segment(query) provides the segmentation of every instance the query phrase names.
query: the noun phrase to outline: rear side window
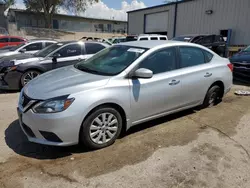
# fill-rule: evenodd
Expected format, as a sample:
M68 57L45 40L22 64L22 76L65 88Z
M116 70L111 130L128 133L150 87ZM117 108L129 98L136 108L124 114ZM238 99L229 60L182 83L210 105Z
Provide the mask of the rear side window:
M158 37L152 37L149 39L154 40L158 40Z
M26 49L26 51L37 51L42 49L42 42L38 42L40 43L33 43L28 45L23 49Z
M140 41L144 41L149 39L145 37L144 38L140 38Z
M167 40L167 38L165 37L160 37L160 40Z
M8 38L0 38L0 43L7 43L8 42Z
M211 61L213 57L213 54L205 50L203 50L203 51L205 58L205 62L207 63Z
M94 54L104 49L105 47L104 46L100 44L90 43L85 43L86 53L89 54Z
M23 42L23 40L18 38L10 38L10 42Z
M205 63L205 58L203 53L201 49L192 47L180 47L180 60L181 60L180 64L181 68L191 67L193 66L200 65Z

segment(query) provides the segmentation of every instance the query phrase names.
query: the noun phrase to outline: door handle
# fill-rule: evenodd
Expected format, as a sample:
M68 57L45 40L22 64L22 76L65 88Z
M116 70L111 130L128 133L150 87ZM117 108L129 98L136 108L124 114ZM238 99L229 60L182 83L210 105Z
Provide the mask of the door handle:
M206 77L211 77L212 75L212 73L208 73L208 72L203 76Z
M172 80L169 84L170 85L172 85L170 86L176 85L180 83L180 80Z

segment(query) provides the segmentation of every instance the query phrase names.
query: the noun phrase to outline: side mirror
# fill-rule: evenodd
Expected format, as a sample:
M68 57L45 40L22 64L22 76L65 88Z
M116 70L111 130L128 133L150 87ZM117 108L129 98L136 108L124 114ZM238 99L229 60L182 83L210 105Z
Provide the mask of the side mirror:
M52 60L55 64L57 62L57 58L58 58L62 56L58 53L56 53L52 55Z
M26 49L22 48L24 49L19 50L20 53L25 53L26 51Z
M153 72L151 70L143 68L139 68L141 69L136 70L133 75L132 77L137 78L143 78L148 79L153 77Z

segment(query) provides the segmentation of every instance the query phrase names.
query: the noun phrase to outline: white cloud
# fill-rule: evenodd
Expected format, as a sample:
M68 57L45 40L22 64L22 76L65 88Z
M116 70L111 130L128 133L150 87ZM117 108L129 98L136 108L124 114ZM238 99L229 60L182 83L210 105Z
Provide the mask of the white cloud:
M127 21L127 13L125 12L137 9L145 8L146 6L142 1L136 0L134 0L130 3L129 3L125 1L121 2L121 8L117 10L112 8L109 8L106 4L101 1L98 3L94 4L87 8L87 9L84 13L80 13L80 15L86 17L99 18L108 19L123 20Z

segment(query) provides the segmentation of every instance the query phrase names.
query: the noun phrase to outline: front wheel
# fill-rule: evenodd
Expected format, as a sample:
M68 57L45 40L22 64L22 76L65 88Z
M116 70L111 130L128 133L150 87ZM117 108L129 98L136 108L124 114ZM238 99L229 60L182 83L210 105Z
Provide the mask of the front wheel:
M80 134L80 141L87 147L91 149L100 149L109 146L113 144L120 134L122 129L122 118L120 114L116 109L109 107L104 107L95 110L89 115L83 123L82 126Z
M26 72L22 75L21 80L21 84L23 88L25 85L36 77L40 75L41 73L39 71L33 70L31 70Z

